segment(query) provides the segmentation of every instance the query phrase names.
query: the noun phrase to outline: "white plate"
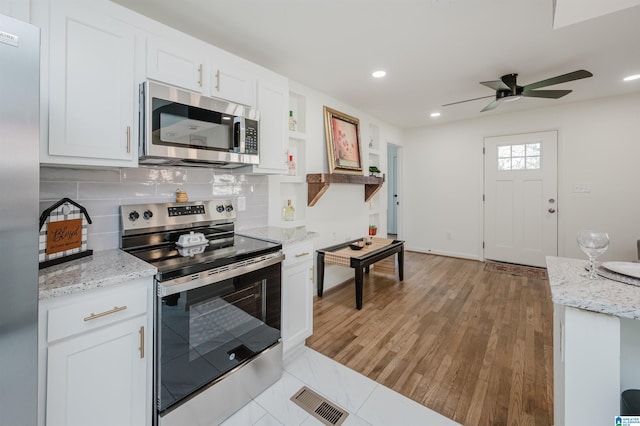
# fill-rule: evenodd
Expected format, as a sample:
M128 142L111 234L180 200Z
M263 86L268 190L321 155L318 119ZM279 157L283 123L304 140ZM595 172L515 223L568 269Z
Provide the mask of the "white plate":
M630 262L603 262L602 266L607 269L614 272L633 277L640 278L640 263Z

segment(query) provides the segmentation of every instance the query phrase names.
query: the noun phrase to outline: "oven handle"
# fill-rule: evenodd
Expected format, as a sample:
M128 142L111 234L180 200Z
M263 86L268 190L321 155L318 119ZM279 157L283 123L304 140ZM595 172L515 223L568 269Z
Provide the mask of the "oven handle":
M257 261L250 259L221 267L212 269L162 282L158 282L157 289L157 294L159 298L205 286L264 268L282 262L285 258L284 252L280 251L260 257Z

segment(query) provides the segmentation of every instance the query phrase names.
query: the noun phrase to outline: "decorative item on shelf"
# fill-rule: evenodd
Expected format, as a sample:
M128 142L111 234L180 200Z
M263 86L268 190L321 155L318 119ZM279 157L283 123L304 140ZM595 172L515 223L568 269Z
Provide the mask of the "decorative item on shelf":
M325 130L330 173L335 173L362 174L360 139L359 119L330 108L324 105Z
M296 165L292 155L290 154L288 157L288 174L292 176L295 176L296 174Z
M87 211L84 207L68 198L63 198L42 212L39 223L39 265L40 269L91 255L93 251L87 249L87 226L92 223Z
M187 192L180 190L182 189L178 189L177 188L175 201L179 203L184 203L188 202L188 196Z
M370 176L376 176L377 178L377 173L381 173L381 169L380 171L376 166L370 166L369 168Z
M283 219L286 221L293 221L295 218L295 210L291 203L291 200L287 200L287 204L286 205L283 209Z
M377 233L377 226L375 225L369 225L368 231L368 235L373 236L375 236Z
M289 113L289 130L292 131L296 131L297 129L297 123L293 115L293 111L290 110Z

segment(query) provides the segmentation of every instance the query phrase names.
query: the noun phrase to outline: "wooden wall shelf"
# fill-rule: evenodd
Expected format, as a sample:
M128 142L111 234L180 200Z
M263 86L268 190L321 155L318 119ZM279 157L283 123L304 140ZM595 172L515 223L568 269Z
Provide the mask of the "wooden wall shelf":
M339 183L342 184L364 184L364 201L368 202L380 189L385 180L384 177L379 177L331 173L320 173L318 174L307 174L306 179L308 186L308 206L314 206L321 197L327 190L331 184Z

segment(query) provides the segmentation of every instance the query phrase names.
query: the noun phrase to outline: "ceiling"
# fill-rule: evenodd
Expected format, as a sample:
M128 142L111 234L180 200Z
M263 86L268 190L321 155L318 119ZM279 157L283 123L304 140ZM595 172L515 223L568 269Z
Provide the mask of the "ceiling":
M125 6L286 76L291 79L329 95L374 117L403 128L408 128L511 112L639 91L640 81L622 82L623 77L640 72L640 0L560 0L173 0L114 0ZM591 71L594 77L553 86L548 89L571 89L575 91L559 100L527 98L502 104L493 111L479 113L492 99L488 98L445 107L446 103L493 95L493 91L478 82L498 79L505 74L518 73L518 84L524 85L579 69ZM381 79L371 78L371 72L384 69L388 75ZM602 7L585 10L587 4L598 4ZM442 112L439 118L429 117L435 111Z

